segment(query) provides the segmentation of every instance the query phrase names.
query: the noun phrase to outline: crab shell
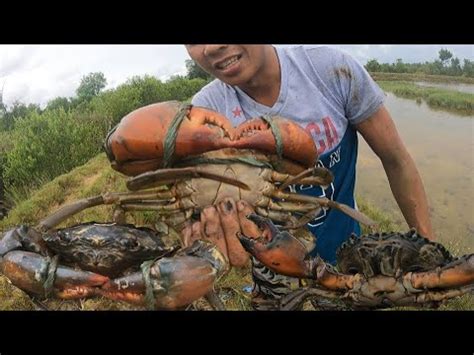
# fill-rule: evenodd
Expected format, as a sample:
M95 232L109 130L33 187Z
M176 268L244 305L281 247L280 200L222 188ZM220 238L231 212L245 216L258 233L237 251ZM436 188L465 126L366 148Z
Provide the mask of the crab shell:
M105 149L114 169L129 176L133 176L163 167L163 159L165 152L164 144L169 130L183 106L177 100L149 105L138 109L125 116L120 122L109 134L105 143ZM188 105L186 109L185 117L177 128L177 133L174 143L173 161L177 161L183 158L225 148L252 149L268 154L277 154L277 146L275 137L269 124L263 118L255 118L247 121L235 128L226 117L214 111L205 108ZM296 162L307 168L314 166L318 157L317 150L311 135L297 124L289 120L276 116L271 118L277 126L281 136L283 157Z

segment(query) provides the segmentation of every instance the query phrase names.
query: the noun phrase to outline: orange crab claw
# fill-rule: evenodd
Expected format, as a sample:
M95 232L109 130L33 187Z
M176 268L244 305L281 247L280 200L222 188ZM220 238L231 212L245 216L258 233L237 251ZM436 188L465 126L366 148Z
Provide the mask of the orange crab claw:
M318 157L317 150L311 135L296 123L280 117L273 117L266 120L262 118L257 118L250 120L235 128L231 124L228 118L215 111L203 107L187 106L181 106L177 101L170 101L146 106L138 109L125 116L117 126L108 134L105 144L105 149L113 168L129 176L134 176L145 172L168 167L174 161L212 151L229 148L258 150L265 153L278 154L300 164L305 168L313 167Z
M440 268L430 271L406 274L406 277L410 279L411 284L418 289L425 289L458 287L474 283L474 254L468 254Z
M150 264L149 271L136 272L127 276L111 280L102 287L98 292L102 295L111 299L124 301L142 306L146 305L158 309L177 309L185 306L206 295L213 290L214 283L218 277L227 270L227 263L224 257L215 246L203 241L196 241L186 252L195 255L183 255L170 258L163 258ZM147 300L146 295L151 292L152 300Z
M311 135L302 128L296 123L287 119L277 116L270 118L278 130L281 138L282 150L282 155L295 161L302 164L304 167L309 168L314 166L318 157L317 150ZM277 143L275 137L275 133L266 121L261 118L254 118L243 123L235 129L237 139L230 145L235 148L244 149L253 149L273 154L277 154Z
M216 276L216 271L209 262L196 257L186 256L174 258L165 258L161 259L155 263L150 271L154 286L154 299L156 303L156 308L161 309L176 309L187 305L204 296L212 290ZM128 276L115 279L110 281L102 287L99 293L106 297L116 300L120 300L140 305L145 305L145 300L146 286L142 272L138 272Z
M44 295L47 290L45 290L46 280L51 273L52 281L51 285L57 297L66 299L79 298L94 295L96 287L104 285L110 278L92 272L76 270L64 266L58 265L56 269L50 271L51 262L47 258L35 253L23 251L11 251L5 255L0 260L0 271L16 286L25 291L39 295Z
M310 278L312 274L312 263L308 256L308 251L303 243L286 231L280 232L270 220L259 216L255 214L250 214L247 218L256 224L263 233L267 238L263 236L257 239L248 237L242 234L237 235L245 250L269 268L276 272L284 275L302 278Z
M170 129L175 129L175 137L170 141L174 147L173 157L177 159L206 152L212 150L221 148L223 137L229 137L232 133L232 126L226 117L214 111L198 107L182 107L178 101L171 101L146 106L138 109L125 116L109 135L106 140L105 147L113 168L128 175L132 176L162 167L163 160L165 153L167 136ZM175 119L181 108L187 112L182 112L185 116L178 126L172 127Z

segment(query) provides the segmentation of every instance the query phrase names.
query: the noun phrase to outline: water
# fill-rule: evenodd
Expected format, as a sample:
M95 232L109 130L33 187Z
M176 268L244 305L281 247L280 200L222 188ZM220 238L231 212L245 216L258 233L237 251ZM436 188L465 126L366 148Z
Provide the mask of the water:
M474 94L474 84L456 83L457 84L451 83L439 83L427 82L420 81L414 83L420 86L430 87L434 87L444 89L457 91L461 92Z
M443 243L449 240L456 240L470 252L474 252L474 116L459 116L441 111L433 111L424 103L418 104L413 100L398 98L387 92L386 105L408 150L415 162L423 179L432 217L432 222L437 240ZM360 150L358 163L356 192L374 205L393 216L395 220L406 226L402 215L391 192L385 173L379 159L372 151L360 135Z

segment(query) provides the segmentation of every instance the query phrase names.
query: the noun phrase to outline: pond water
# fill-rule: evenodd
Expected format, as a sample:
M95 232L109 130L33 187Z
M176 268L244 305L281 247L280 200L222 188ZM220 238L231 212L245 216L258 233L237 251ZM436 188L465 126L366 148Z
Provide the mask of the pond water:
M460 241L463 250L474 253L474 116L459 116L441 111L433 111L424 103L418 104L413 100L398 98L387 92L386 106L390 112L400 134L416 164L422 177L429 202L433 226L438 241L443 242L450 240ZM360 135L356 193L385 212L393 216L394 220L406 226L402 215L391 192L388 181L380 161Z

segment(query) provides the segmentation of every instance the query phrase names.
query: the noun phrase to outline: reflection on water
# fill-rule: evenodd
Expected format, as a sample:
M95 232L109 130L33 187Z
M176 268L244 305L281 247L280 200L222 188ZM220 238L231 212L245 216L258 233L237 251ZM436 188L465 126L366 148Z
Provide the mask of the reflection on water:
M414 83L421 86L430 87L435 87L444 89L457 91L474 94L474 84L456 83L457 84L451 83L441 83L425 82L419 81L421 82L416 82Z
M426 104L418 104L413 100L398 98L388 92L385 104L395 121L398 130L417 166L423 179L431 210L433 227L438 241L443 242L462 239L462 245L467 246L470 252L474 252L474 183L473 179L474 165L474 116L459 116L449 113L430 110ZM361 136L359 139L359 156L357 172L357 194L381 209L393 215L396 221L405 221L392 195L384 170L380 162Z

